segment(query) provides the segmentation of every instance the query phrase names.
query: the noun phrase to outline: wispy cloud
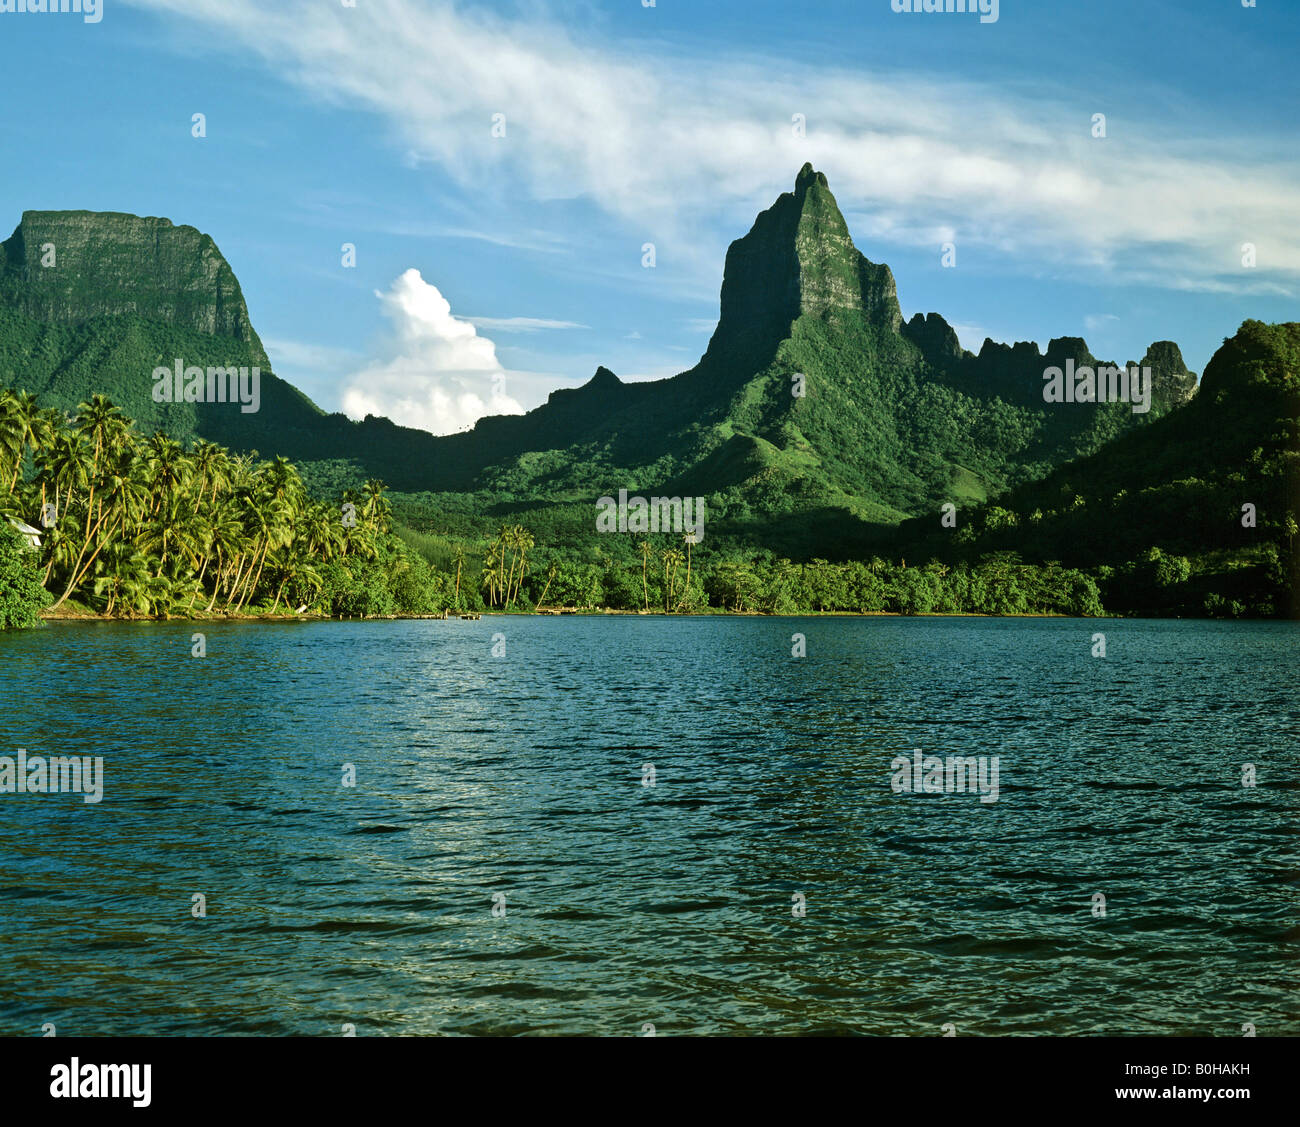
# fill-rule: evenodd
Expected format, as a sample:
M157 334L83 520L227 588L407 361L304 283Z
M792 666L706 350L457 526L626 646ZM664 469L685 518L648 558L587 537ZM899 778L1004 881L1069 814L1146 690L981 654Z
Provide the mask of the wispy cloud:
M490 317L466 316L464 319L474 324L477 328L506 333L530 333L545 330L561 330L586 329L590 326L574 322L525 317L494 318Z
M325 373L342 372L359 359L359 354L351 350L282 338L263 338L263 343L275 369L279 371L280 367L302 369L315 369Z
M554 233L534 230L515 232L501 230L490 231L464 226L410 222L395 222L382 225L379 229L390 234L406 237L438 239L459 239L483 242L496 246L512 249L519 249L551 254L560 253L566 248L567 241L564 237Z
M1120 320L1118 316L1111 314L1099 314L1095 315L1085 315L1084 324L1086 330L1091 333L1102 331Z
M1243 144L1174 135L1157 121L1119 141L1092 138L1075 105L1054 104L1036 90L1030 95L919 73L871 74L752 58L702 61L639 41L634 48L581 41L570 27L540 16L513 18L441 2L367 0L355 8L304 0L124 0L138 7L201 23L215 39L261 56L268 70L326 103L369 110L382 118L415 164L432 163L468 190L505 184L536 199L584 198L639 230L652 231L681 263L703 246L698 228L724 219L729 229L788 186L798 164L811 159L869 231L900 242L982 245L1024 260L1031 269L1143 273L1151 285L1239 292L1300 276L1300 198L1295 160L1256 158ZM1245 241L1259 245L1259 270L1237 271L1233 263ZM795 137L790 119L805 114L807 137ZM505 136L493 136L493 114L504 114Z

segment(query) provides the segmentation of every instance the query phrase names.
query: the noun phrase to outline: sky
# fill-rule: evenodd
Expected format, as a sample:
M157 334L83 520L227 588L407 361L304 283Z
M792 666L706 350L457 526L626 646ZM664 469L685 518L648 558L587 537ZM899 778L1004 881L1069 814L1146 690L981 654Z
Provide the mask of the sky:
M8 71L0 134L8 159L0 187L0 228L13 229L24 210L88 209L163 216L211 234L235 271L274 368L327 410L381 414L443 434L467 428L482 414L524 411L608 366L624 379L662 378L693 366L716 323L725 250L810 162L826 175L861 252L893 268L903 313L940 311L972 351L984 342L1082 336L1101 360L1138 361L1153 340L1175 340L1197 373L1244 319L1300 320L1299 4L1294 0L1053 0L1000 0L996 21L965 13L897 12L903 0L653 0L534 0L448 3L443 0L104 0L97 22L75 13L10 12L16 0L0 0L0 34Z

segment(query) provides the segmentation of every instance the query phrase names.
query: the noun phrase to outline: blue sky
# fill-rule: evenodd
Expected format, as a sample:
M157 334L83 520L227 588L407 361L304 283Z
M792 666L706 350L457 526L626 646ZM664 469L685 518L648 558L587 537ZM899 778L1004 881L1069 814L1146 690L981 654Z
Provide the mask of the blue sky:
M84 208L166 216L211 234L234 267L275 368L327 409L382 413L441 432L467 427L483 412L534 407L553 388L581 384L602 363L626 378L664 377L694 364L716 320L724 252L810 159L829 179L860 250L894 269L904 315L937 310L958 328L964 344L1082 334L1100 358L1136 361L1153 339L1175 339L1196 371L1245 317L1295 321L1300 280L1300 195L1296 136L1300 3L1228 0L1002 1L995 24L967 14L894 13L889 0L693 2L446 3L430 0L105 0L103 19L0 12L10 91L0 123L10 170L0 184L0 223L8 232L24 209ZM942 243L956 245L956 268L940 267ZM192 137L192 114L206 114L206 138ZM356 268L342 266L343 243L356 245ZM1106 114L1106 138L1091 136L1095 113ZM644 243L655 244L656 267L642 268ZM1242 266L1244 243L1256 246L1256 266ZM493 136L493 114L504 114L505 136Z

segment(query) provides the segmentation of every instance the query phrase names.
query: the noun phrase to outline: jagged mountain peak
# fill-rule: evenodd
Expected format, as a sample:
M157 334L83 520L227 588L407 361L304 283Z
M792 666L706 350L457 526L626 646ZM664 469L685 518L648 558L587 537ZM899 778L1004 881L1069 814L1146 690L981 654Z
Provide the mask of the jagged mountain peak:
M815 170L810 162L806 162L802 167L796 178L795 191L796 196L802 196L810 186L817 185L824 188L829 188L827 179L824 173Z
M925 359L938 368L945 369L968 356L962 347L955 331L940 314L933 312L924 315L918 312L900 330L919 347Z
M1179 406L1191 400L1197 390L1197 376L1187 368L1179 347L1174 341L1153 341L1140 364L1144 367L1150 367L1156 388L1164 394L1172 406Z
M623 383L613 371L602 365L598 367L596 372L584 387L588 389L608 389L622 387Z
M758 360L789 334L792 323L804 315L832 321L844 315L861 316L872 323L896 332L902 323L894 279L887 266L870 262L856 248L825 175L806 163L797 175L793 192L782 193L771 207L759 214L748 234L732 243L727 253L721 296L721 316L706 358L724 353Z

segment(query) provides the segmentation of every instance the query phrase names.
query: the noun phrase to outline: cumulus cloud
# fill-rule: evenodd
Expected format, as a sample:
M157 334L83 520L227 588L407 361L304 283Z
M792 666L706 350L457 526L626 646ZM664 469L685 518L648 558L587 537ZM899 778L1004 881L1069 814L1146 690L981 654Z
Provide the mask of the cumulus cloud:
M1286 292L1300 272L1300 207L1294 159L1254 155L1244 143L1182 136L1159 121L1129 129L1125 145L1091 138L1077 106L930 73L870 73L750 57L707 62L660 48L593 43L555 20L507 17L443 2L366 0L365 11L303 0L125 0L205 25L216 39L260 56L268 69L327 103L370 110L384 120L416 164L435 164L468 189L505 181L536 199L584 198L691 257L702 244L692 224L721 222L728 231L791 184L793 173L806 158L826 172L840 200L861 217L866 231L901 243L981 245L1033 265L1047 263L1108 280L1141 272L1150 285L1236 291L1271 283ZM1273 279L1245 278L1239 263L1241 243L1266 245ZM509 140L491 138L489 123L504 113ZM807 136L797 139L790 128L793 113L806 115ZM1265 139L1260 152L1282 151Z
M400 424L444 435L468 428L484 415L521 414L524 407L505 393L506 371L497 358L494 342L479 335L473 324L452 314L448 300L415 269L407 269L386 292L375 291L392 331L382 346L380 358L346 378L341 402L345 413L356 420L370 414L387 417Z

